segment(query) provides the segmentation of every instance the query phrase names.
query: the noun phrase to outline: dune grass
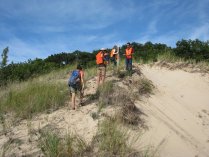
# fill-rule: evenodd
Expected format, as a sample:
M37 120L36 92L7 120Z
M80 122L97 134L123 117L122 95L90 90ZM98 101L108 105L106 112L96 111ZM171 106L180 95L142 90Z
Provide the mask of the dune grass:
M138 83L138 88L139 86L138 90L140 95L148 95L153 93L153 90L154 86L151 82L151 81L145 78L143 78L139 80Z
M47 132L43 134L42 133L41 140L38 142L40 142L40 146L43 153L47 156L53 157L57 157L59 154L59 145L61 141L59 137L54 133Z
M76 68L76 65L70 65L62 69L56 70L33 79L22 82L16 82L12 83L6 87L2 87L0 91L0 110L1 114L12 112L17 116L21 118L30 118L35 114L44 111L50 110L54 110L60 107L65 105L65 103L69 97L67 82L72 70ZM85 80L92 78L96 73L96 68L91 68L89 69L84 69L85 73Z
M95 76L96 76L97 71L96 67L92 67L94 68L84 69L84 71L85 77L84 75L85 80L88 80Z
M140 157L140 153L132 148L132 144L138 141L134 138L135 139L129 139L130 133L130 132L119 124L114 119L106 118L98 125L98 130L97 134L93 137L93 139L91 143L87 143L83 138L78 135L72 134L65 135L61 137L56 133L52 131L48 130L42 133L39 142L39 146L46 157L47 156L55 157L60 156L65 156L72 157L76 156L80 157L87 156L85 157L99 156L103 157L108 156L112 157L117 156L123 157L127 156L131 156Z
M3 87L0 92L0 110L1 114L6 113L14 113L17 117L24 118L31 118L34 114L51 109L49 110L54 110L61 106L63 106L68 98L68 93L67 80L69 76L69 72L73 67L74 66L70 66L63 69L61 69L48 73L50 74L45 74L36 78L22 82L16 82L12 83L6 87Z
M172 52L168 52L170 51L163 53L162 53L157 56L157 60L160 61L165 61L173 63L176 62L183 61L183 59L177 56Z
M9 89L1 99L0 105L1 111L8 112L12 112L16 113L17 116L23 118L29 118L35 113L41 112L51 108L56 110L59 106L63 106L67 98L67 91L65 85L66 84L58 83L55 84L51 83L35 82L31 81L30 84L28 81L27 85L23 86L18 86L14 88Z
M39 146L46 157L47 156L54 157L63 156L72 157L76 156L80 157L84 156L88 156L90 157L92 152L91 146L86 143L80 136L76 135L66 135L63 137L59 137L59 135L55 133L53 133L49 130L43 133L42 132L39 142Z
M98 104L97 102L98 107L98 111L99 113L102 109L103 108L109 105L111 105L110 99L109 99L110 97L113 93L113 82L111 81L106 81L108 82L104 82L104 84L98 88L95 94L95 95L92 96L93 99L98 99Z
M195 69L193 68L198 68L200 72L209 72L209 62L205 61L198 61L194 59L186 59L176 56L174 53L170 52L165 52L167 53L163 53L159 55L158 55L157 59L159 62L163 62L164 64L173 63L177 64L178 65L173 65L174 70L175 69L178 68L182 68L189 67ZM170 66L172 66L171 64Z
M116 122L110 119L103 120L99 127L98 133L99 137L98 141L99 141L98 145L99 147L99 151L109 155L112 156L112 155L123 156L130 151L130 149L126 143L128 136L126 131L121 129Z

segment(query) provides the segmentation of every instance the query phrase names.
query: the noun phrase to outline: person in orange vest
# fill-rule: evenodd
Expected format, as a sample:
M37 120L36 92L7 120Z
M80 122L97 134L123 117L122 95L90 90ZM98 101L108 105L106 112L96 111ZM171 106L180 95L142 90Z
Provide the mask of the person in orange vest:
M106 66L107 62L106 62L104 57L105 57L106 50L105 48L101 48L99 52L98 52L96 56L97 70L97 86L98 88L100 84L101 86L104 82L106 74Z
M128 42L127 44L127 48L125 50L125 54L124 54L126 58L125 61L126 66L126 70L131 73L132 71L132 56L134 52L134 50L131 44Z
M118 53L118 47L115 45L112 49L110 53L110 59L111 61L114 65L115 67L117 65Z

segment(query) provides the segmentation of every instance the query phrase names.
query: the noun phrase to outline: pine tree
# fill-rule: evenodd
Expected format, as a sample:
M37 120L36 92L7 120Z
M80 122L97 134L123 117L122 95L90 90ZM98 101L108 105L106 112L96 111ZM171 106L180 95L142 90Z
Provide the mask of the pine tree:
M3 51L1 57L2 55L2 58L1 67L5 67L7 65L8 59L7 61L8 57L9 47L6 47Z

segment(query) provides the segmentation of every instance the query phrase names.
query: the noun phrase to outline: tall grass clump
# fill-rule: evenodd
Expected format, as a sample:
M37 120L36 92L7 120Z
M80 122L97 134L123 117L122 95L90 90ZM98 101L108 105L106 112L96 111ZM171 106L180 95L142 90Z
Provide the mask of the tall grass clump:
M172 52L168 51L163 53L162 53L157 56L157 60L160 61L165 61L173 63L176 62L184 60L183 59L175 55L174 52L170 51Z
M140 79L138 83L139 85L139 89L138 90L140 95L147 95L152 94L154 86L153 85L150 80L146 79L147 78L144 78Z
M40 146L42 151L46 156L53 157L57 157L59 154L59 146L61 141L58 136L54 133L47 132L43 134L42 135L40 142Z
M93 67L93 68L84 69L85 75L85 80L88 80L95 76L96 76L97 70L97 69Z
M65 102L67 98L67 94L66 85L63 83L51 83L43 82L31 81L27 83L27 85L18 86L15 88L11 88L7 90L4 95L1 99L0 105L1 111L8 112L12 111L12 112L16 113L17 116L24 118L29 118L35 113L36 113L47 110L48 109L56 109L60 106L64 105Z
M116 122L117 121L115 121L111 119L106 119L99 125L98 136L98 142L99 152L104 155L105 154L108 156L114 156L112 155L119 156L125 156L129 151L130 153L130 149L126 143L128 136L127 131L124 130L120 128Z
M98 110L101 111L101 109L105 107L106 106L111 105L111 100L110 96L111 97L113 93L113 81L108 81L106 82L101 86L97 89L96 94L96 95L99 99L98 104L98 108L99 106Z
M90 157L93 151L91 148L80 136L76 135L66 135L63 137L62 138L60 137L55 133L53 133L48 130L48 131L45 132L41 134L41 137L39 141L39 146L44 154L44 155L52 157L59 157L63 156L70 157L77 157L88 156Z

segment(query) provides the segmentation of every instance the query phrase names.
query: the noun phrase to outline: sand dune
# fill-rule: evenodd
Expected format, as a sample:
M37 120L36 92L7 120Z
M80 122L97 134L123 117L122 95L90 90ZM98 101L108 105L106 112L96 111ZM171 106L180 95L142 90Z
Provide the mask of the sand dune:
M144 76L153 82L154 87L155 85L154 93L149 97L143 97L136 101L135 104L144 114L143 118L144 118L148 129L141 137L139 143L136 143L135 147L138 151L147 146L153 146L159 156L164 157L209 157L209 74L193 73L186 72L182 70L170 70L156 66L151 67L147 65L135 65L134 69L139 71L140 68L142 74L135 73L133 76L127 79L134 80ZM90 102L76 111L72 110L68 110L69 101L66 106L48 114L42 113L34 117L30 120L23 120L12 126L4 134L0 134L0 155L6 150L6 156L25 156L23 155L39 156L43 155L38 145L38 141L40 136L40 131L46 129L59 131L61 135L65 135L69 133L77 134L83 137L87 142L91 142L93 136L96 134L98 125L98 119L94 120L90 114L97 111L98 109L95 102ZM85 92L85 99L88 99L88 95L94 94L96 91L96 78L94 77L87 82L87 88ZM116 82L122 87L128 89L128 87L123 80L118 79ZM109 112L115 108L110 106L103 111ZM108 74L107 80L116 79L110 74ZM3 149L8 143L10 148ZM1 124L0 125L0 133L3 132Z
M137 106L142 109L145 114L148 115L146 119L149 129L143 136L143 145L150 144L158 148L158 152L160 156L173 157L209 157L209 76L207 73L204 77L199 73L190 73L180 70L175 70L171 71L164 68L145 66L141 67L142 72L146 77L152 81L156 88L155 94L153 95L143 103L139 102Z

